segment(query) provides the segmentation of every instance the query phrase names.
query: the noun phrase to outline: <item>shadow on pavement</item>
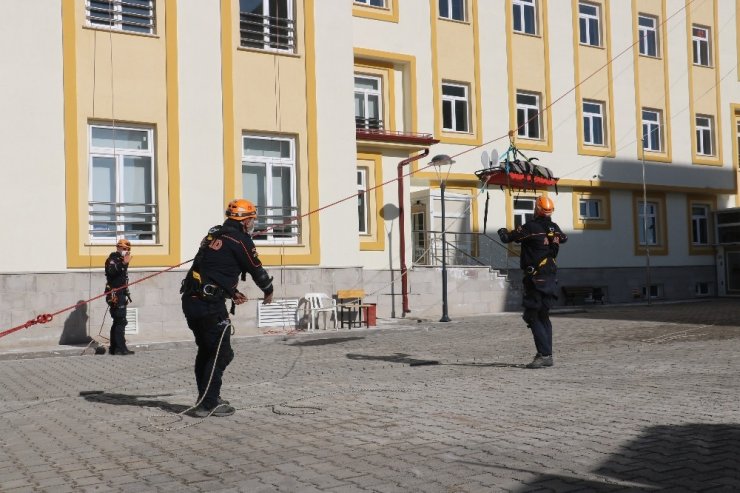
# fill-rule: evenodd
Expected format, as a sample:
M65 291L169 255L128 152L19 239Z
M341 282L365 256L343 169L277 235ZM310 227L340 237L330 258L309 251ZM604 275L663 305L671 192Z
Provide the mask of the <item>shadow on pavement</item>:
M595 491L600 492L623 491L740 491L740 424L686 424L648 427L640 437L624 445L585 477L575 477L551 474L541 474L528 482L527 486L514 490L519 493L533 491Z
M79 396L90 402L118 405L159 408L165 411L177 414L190 408L191 406L180 405L157 399L149 399L158 397L169 396L173 394L133 395L113 393L109 393L102 391L82 391Z
M411 366L430 365L435 365L440 363L435 360L428 360L411 358L410 355L403 353L396 353L393 355L384 356L376 355L368 355L349 353L345 356L352 360L370 360L385 361L395 363L407 364Z
M325 345L341 343L356 340L364 339L364 336L357 336L355 337L346 337L328 338L316 339L301 341L294 342L290 344L285 344L288 346L321 346Z
M482 367L507 368L526 368L526 364L508 363L499 363L495 362L491 363L462 362L461 362L454 363L439 363L447 366L459 366Z
M587 319L625 320L648 321L687 324L697 324L740 327L740 304L737 299L716 298L698 301L687 301L679 303L659 303L635 305L589 305L575 307L586 309L582 311L565 313L550 312L552 317L578 318Z

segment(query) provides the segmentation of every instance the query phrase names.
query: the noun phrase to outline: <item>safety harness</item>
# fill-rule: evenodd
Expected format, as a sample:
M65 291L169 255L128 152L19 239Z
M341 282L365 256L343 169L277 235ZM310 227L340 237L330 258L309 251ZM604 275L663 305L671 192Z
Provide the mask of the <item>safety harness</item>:
M206 251L213 242L220 237L228 233L233 233L237 231L235 228L223 225L218 225L209 229L208 233L202 241L198 251L193 260L192 267L181 283L180 293L187 296L195 296L204 301L211 302L216 302L224 300L230 296L226 290L214 283L209 281L206 275L200 272L200 265L205 255ZM245 273L242 273L242 281L245 277Z

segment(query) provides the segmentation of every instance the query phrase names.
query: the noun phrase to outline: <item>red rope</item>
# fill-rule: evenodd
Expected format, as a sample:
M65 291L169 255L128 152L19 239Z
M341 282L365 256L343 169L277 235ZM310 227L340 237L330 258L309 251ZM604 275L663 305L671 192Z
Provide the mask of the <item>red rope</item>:
M106 296L111 293L125 289L130 286L134 285L164 273L188 263L192 261L192 259L186 261L149 275L120 287L115 288L96 296L69 306L50 314L46 313L39 315L35 318L29 320L23 324L11 328L4 331L0 332L0 338L23 329L25 329L37 324L45 324L51 322L55 316L87 304L93 301Z

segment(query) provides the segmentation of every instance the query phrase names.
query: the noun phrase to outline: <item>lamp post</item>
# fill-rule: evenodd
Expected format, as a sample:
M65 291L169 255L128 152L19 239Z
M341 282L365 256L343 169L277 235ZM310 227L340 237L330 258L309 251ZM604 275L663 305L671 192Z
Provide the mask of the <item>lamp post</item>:
M450 166L455 162L447 155L442 154L436 156L431 160L430 164L434 166L438 169L438 173L440 177L440 194L442 218L442 309L442 316L439 322L449 322L450 320L448 313L447 284L447 278L446 261L447 254L446 231L445 197L446 181L446 174L442 175L442 167L446 165Z

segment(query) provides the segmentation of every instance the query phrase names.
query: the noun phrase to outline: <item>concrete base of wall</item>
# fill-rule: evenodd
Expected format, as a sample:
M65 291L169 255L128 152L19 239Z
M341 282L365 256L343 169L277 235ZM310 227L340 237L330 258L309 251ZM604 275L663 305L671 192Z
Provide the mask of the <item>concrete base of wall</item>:
M0 274L0 331L20 325L40 314L55 312L101 294L105 283L102 272L68 272L55 273ZM399 271L365 270L361 268L292 268L268 269L274 280L276 299L287 298L299 299L307 292L322 292L332 295L341 289L365 289L365 303L376 303L378 318L403 317ZM513 269L508 276L484 267L448 267L448 313L451 318L519 310L521 299L521 273ZM148 279L131 287L133 302L130 306L138 309L138 333L126 336L129 343L161 341L192 340L181 310L179 288L185 271L170 271ZM29 346L87 343L93 335L109 336L110 318L106 316L105 300L101 298L58 315L49 323L23 329L0 339L0 350ZM645 283L645 269L631 268L561 269L559 275L561 285L605 287L608 303L634 302L633 291L640 290ZM441 268L416 267L409 271L409 312L404 317L437 321L442 315ZM707 282L716 289L714 266L701 267L655 268L651 270L652 284L661 285L664 300L695 298L695 282ZM249 280L240 286L252 301L237 308L236 315L232 319L239 335L254 335L263 333L270 328L258 328L258 300L262 293ZM150 275L154 270L130 271L131 283ZM295 328L294 322L274 329L289 330Z

